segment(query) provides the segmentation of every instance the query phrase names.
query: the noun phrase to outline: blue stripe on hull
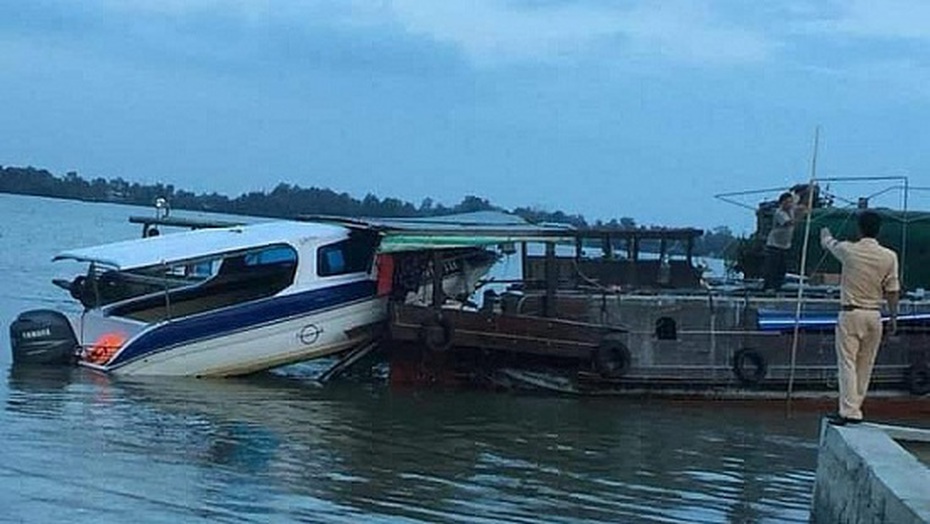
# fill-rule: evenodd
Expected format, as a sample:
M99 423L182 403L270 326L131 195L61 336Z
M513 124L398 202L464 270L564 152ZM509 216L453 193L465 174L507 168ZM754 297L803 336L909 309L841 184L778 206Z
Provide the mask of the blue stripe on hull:
M795 323L795 313L783 311L769 311L759 310L758 326L761 331L776 331L793 330ZM838 312L818 312L814 313L802 313L801 317L798 322L799 327L804 330L820 331L834 328L838 318ZM930 320L930 313L909 313L907 314L899 314L898 318L899 328L914 324L923 324ZM882 320L887 322L890 318L886 315L882 315Z
M107 368L117 367L137 358L169 348L202 339L210 338L317 311L375 296L377 286L372 280L351 283L247 303L204 314L165 323L157 328L144 333L119 352Z

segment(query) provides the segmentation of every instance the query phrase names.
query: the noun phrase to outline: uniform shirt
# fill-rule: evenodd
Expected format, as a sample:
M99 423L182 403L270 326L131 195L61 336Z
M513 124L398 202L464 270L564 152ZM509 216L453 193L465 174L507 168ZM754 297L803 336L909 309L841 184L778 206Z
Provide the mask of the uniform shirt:
M841 284L841 304L866 309L880 309L884 301L884 293L895 292L900 290L898 274L898 259L895 252L882 246L873 238L863 238L857 242L839 241L827 234L821 238L821 246L828 250L842 263Z
M779 207L774 213L773 218L773 224L766 241L766 246L785 250L790 249L794 230L793 209L790 213Z

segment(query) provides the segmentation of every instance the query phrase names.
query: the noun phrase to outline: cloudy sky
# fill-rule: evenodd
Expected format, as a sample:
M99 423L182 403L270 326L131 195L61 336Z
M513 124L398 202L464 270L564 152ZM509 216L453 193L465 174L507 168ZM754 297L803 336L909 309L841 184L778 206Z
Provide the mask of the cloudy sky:
M239 192L272 188L279 182L328 187L361 197L369 192L418 202L425 197L452 204L473 193L507 207L526 205L583 213L590 218L631 216L644 223L747 228L753 223L749 212L713 199L718 192L785 186L808 178L814 128L821 125L819 176L909 175L912 184L930 186L930 3L920 0L844 1L634 0L449 0L13 0L0 2L0 164L41 166L55 172L163 182L198 191Z

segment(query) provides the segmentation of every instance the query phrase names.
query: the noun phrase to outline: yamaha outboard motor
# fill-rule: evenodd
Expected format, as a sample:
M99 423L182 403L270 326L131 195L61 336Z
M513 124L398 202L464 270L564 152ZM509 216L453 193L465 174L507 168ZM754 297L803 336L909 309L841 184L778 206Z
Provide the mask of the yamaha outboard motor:
M14 364L66 365L74 363L78 346L78 342L67 318L59 312L51 310L32 310L20 314L10 327L10 337Z

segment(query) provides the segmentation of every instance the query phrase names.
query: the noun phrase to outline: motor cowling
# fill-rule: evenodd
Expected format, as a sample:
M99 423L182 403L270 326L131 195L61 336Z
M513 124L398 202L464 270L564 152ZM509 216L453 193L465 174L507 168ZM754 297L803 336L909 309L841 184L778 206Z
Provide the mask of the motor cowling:
M10 327L10 335L13 363L18 364L65 365L74 363L79 345L69 321L62 313L50 310L32 310L20 314Z

